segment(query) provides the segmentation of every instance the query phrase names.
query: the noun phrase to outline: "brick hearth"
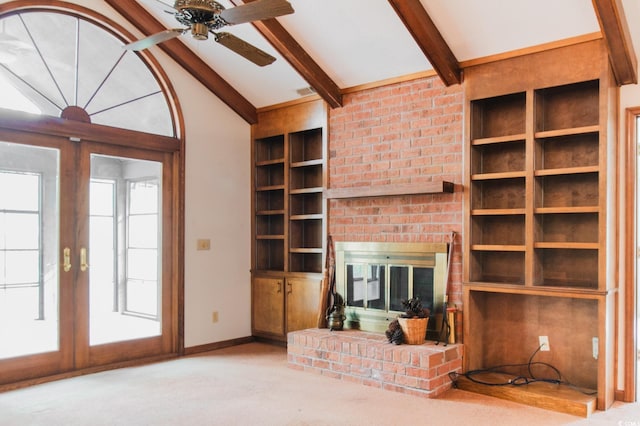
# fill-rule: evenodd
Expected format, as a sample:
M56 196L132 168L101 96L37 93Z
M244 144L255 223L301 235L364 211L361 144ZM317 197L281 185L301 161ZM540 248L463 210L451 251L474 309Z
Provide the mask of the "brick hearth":
M331 331L324 329L308 329L289 333L287 349L289 367L384 389L430 398L437 397L451 387L449 372L461 372L463 350L462 345L456 344L443 345L428 341L421 345L396 345L389 343L383 334L353 330Z

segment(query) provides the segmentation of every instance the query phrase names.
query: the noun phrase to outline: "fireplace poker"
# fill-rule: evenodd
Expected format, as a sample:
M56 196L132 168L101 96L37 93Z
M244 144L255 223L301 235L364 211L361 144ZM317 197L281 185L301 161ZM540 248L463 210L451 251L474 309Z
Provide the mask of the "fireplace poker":
M454 244L456 233L455 231L451 231L450 242L447 265L446 282L443 305L442 312L442 320L441 329L438 336L438 339L435 344L438 345L440 341L444 342L444 346L446 346L450 339L452 328L449 318L448 301L449 288L450 288L452 256L454 248Z

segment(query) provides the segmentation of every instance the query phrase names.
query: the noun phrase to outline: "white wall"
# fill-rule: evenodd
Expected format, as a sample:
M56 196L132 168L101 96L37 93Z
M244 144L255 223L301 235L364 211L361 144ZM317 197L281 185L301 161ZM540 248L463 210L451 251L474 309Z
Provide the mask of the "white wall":
M185 210L185 347L197 346L251 335L250 320L250 159L250 125L157 48L152 51L167 74L177 94L185 121L186 164L185 169L186 194ZM196 251L196 239L211 239L211 251ZM212 311L219 311L219 321L213 324ZM112 18L125 26L117 14L111 14Z

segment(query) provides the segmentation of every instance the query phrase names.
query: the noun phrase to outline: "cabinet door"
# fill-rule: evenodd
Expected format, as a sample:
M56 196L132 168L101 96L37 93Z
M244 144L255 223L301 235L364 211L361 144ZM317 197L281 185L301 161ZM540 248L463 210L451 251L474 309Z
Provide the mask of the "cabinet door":
M287 278L286 283L287 299L287 332L317 327L318 308L320 300L321 283L321 279L309 278Z
M252 326L254 333L264 333L284 336L284 278L276 278L254 277L253 281L252 296Z

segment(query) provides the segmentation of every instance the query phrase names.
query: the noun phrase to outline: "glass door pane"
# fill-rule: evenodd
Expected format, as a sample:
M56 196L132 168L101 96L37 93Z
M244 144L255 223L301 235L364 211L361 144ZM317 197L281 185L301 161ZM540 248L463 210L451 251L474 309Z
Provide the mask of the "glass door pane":
M89 212L90 241L89 246L90 346L161 335L161 245L161 202L162 162L92 154L91 159L90 201Z
M0 343L0 359L50 352L59 350L59 214L59 150L4 142L0 142Z

